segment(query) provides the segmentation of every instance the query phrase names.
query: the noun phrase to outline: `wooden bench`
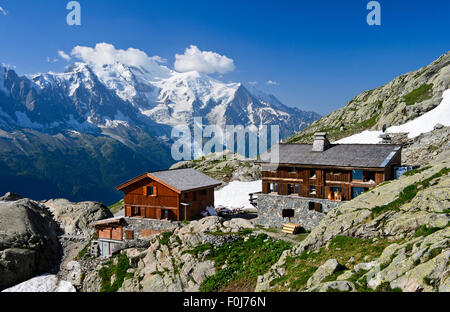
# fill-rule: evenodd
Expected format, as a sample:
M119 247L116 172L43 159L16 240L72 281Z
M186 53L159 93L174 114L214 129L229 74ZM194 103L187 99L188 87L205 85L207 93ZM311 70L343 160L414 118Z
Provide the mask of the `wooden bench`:
M288 223L284 225L282 232L290 234L296 234L300 229L300 225L298 224Z

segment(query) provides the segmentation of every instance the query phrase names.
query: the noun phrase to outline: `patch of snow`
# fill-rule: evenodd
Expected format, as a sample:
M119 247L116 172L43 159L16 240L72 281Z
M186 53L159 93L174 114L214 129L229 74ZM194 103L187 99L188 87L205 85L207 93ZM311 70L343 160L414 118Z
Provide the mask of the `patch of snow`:
M389 127L386 131L386 133L408 133L408 138L414 138L423 133L426 133L432 131L436 125L440 123L445 126L450 126L450 88L443 93L443 98L439 106L417 118L402 125ZM376 144L381 142L383 140L379 137L382 133L382 131L371 131L367 130L346 138L337 141L334 143L343 144Z
M76 292L76 290L72 284L66 281L59 280L56 275L50 275L46 274L41 276L36 277L29 280L7 289L3 290L3 292Z
M215 206L217 207L221 206L226 207L231 209L246 208L253 208L249 201L250 197L249 196L250 193L256 193L262 191L262 181L243 182L237 181L233 181L221 189L215 192Z

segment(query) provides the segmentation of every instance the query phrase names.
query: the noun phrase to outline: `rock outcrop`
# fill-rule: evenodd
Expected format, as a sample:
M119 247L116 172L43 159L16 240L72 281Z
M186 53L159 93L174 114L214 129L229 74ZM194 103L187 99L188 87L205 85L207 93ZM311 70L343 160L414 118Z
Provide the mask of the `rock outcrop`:
M96 221L113 217L113 215L109 209L101 203L95 202L87 202L73 203L65 199L54 199L41 202L53 213L54 217L58 222L62 230L67 234L77 234L90 236L96 230L89 224Z
M28 199L21 199L16 201L0 202L0 289L10 287L39 274L49 272L58 262L62 254L61 247L57 237L60 233L60 229L50 213L44 205Z
M170 169L194 168L216 179L226 182L236 181L247 182L259 180L262 178L261 171L259 166L255 164L249 159L237 154L235 154L229 151L225 151L221 153L212 153L200 159L189 161L185 161L174 164Z

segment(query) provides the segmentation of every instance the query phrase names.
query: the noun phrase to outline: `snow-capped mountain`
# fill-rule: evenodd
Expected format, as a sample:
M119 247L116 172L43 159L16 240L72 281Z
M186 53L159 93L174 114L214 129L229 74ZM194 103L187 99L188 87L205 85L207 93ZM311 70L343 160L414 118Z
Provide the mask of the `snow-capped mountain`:
M129 66L118 62L99 66L78 62L68 67L64 73L44 73L19 77L14 70L0 66L0 180L9 182L0 183L0 191L13 191L11 181L17 180L17 186L23 182L18 176L33 182L31 188L40 194L24 194L40 198L45 195L42 183L50 181L58 190L57 194L74 200L103 199L97 195L92 197L94 192L99 193L99 178L107 201L114 195L113 186L145 170L164 169L174 162L170 154L170 135L173 126L181 124L192 126L194 117L203 117L203 124L256 126L269 125L279 125L281 136L285 137L302 129L321 116L285 106L273 97L239 83L226 83L199 72L177 72L157 63L140 66ZM72 174L71 183L67 185L61 174ZM57 164L63 167L56 170Z
M37 127L44 129L58 128L63 124L80 127L76 122L82 124L86 122L96 126L120 122L134 122L145 117L158 124L173 126L181 124L192 124L194 117L203 117L205 124L257 126L278 124L286 136L304 128L320 116L315 114L288 107L279 102L274 96L267 95L253 88L251 89L239 83L224 83L205 74L194 72L179 73L158 64L152 67L133 67L118 63L92 67L83 63L75 63L64 73L48 73L19 78L13 71L5 71L5 85L15 99L20 94L13 94L19 83L24 85L21 91L22 101L28 102L27 111L22 112L27 116L18 121L18 126ZM32 111L50 108L57 116L48 115L44 118L32 115ZM35 107L38 101L40 107Z

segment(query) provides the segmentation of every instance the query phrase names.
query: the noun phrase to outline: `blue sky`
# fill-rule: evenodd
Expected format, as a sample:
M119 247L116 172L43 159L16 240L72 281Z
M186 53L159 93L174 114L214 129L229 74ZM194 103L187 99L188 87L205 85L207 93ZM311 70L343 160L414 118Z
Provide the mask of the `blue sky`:
M0 0L0 5L8 14L0 13L0 63L14 65L19 74L64 70L67 62L61 59L56 63L48 62L47 58L58 58L57 51L62 50L68 53L77 45L93 47L96 43L107 42L120 49L137 48L151 56L157 55L167 59L167 65L173 67L176 53L181 54L192 44L204 51L213 51L233 59L236 69L220 78L225 81L258 82L257 88L275 95L285 104L325 114L343 106L353 97L359 93L382 85L399 75L426 65L449 50L450 42L448 19L450 1L435 0L421 1L381 1L381 26L368 26L366 22L368 0L326 1L264 1L260 0L220 1L186 0L182 1L102 0L80 0L82 16L82 26L67 26L66 21L66 0ZM269 80L277 82L276 86L267 84Z

